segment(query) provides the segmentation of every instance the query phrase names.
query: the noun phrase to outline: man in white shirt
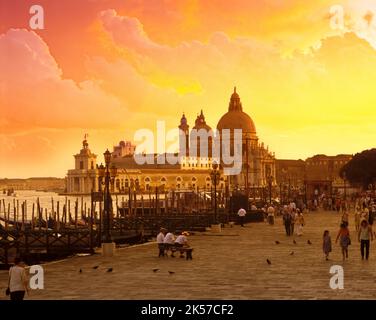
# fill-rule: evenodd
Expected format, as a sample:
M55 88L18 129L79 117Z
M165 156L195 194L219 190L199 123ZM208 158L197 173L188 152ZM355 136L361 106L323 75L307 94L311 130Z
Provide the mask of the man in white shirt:
M238 214L240 222L241 227L244 227L244 221L246 213L246 210L244 208L240 208L238 212Z
M29 293L28 288L28 280L26 272L24 263L19 258L15 258L15 266L11 267L9 271L9 279L8 286L11 300L23 300L24 298L25 292Z
M164 240L164 248L166 252L166 256L169 249L171 252L171 257L175 257L174 256L172 249L174 245L175 238L173 234L174 233L169 232L165 235Z
M179 247L188 246L188 241L187 236L190 234L187 232L182 232L182 234L177 237L174 244L175 247ZM180 257L183 258L183 252L180 252Z
M164 228L160 228L160 232L157 236L157 242L159 250L159 257L164 257L165 255L165 250L164 241L165 235L167 230Z

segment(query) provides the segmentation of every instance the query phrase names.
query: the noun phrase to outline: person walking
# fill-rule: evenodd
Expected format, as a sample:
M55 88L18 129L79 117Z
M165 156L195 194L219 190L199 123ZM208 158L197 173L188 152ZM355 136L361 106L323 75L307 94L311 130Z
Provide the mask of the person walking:
M369 206L369 213L368 222L371 227L372 227L375 215L376 215L376 205L373 204Z
M350 234L346 224L344 223L343 222L340 226L340 229L337 235L336 239L336 243L337 243L339 238L340 240L340 244L342 251L343 260L347 259L348 257L348 247L351 243Z
M294 233L294 229L296 216L296 212L295 210L291 210L290 214L291 218L290 227L290 234L293 235Z
M362 260L364 260L364 256L365 257L367 261L369 257L370 244L370 240L373 241L373 235L371 226L369 225L367 220L362 220L358 234L358 240L360 243L360 247Z
M304 220L304 218L301 212L299 211L298 211L295 219L295 223L297 227L296 232L296 233L298 236L302 236L303 232L303 227L305 223Z
M246 212L246 210L245 209L241 207L238 211L239 221L239 222L242 228L243 226L244 228L244 223Z
M347 228L349 224L349 215L347 211L343 211L342 217L341 220L342 220L341 223L344 223L346 226Z
M274 215L275 211L274 207L270 204L270 205L267 210L267 218L270 225L274 225Z
M283 215L283 222L285 227L286 235L289 236L291 235L291 215L287 208L284 208Z
M157 257L164 257L165 255L165 248L164 241L165 235L167 231L165 228L160 228L160 232L157 236L157 241L159 252L159 256Z
M356 232L358 232L360 228L361 213L360 208L361 207L357 207L355 211L354 220L355 224L355 228Z
M28 280L27 275L25 269L25 265L20 258L15 258L15 265L9 269L9 274L8 287L7 291L10 295L10 299L15 301L19 301L23 300L26 292L29 294L28 285Z
M331 238L328 230L325 230L323 236L323 251L325 255L327 262L329 259L329 253L332 251L332 247Z

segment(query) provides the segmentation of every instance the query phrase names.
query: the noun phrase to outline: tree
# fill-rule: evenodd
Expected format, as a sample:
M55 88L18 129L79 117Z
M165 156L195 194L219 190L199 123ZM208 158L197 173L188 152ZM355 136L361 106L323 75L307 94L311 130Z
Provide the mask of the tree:
M366 150L356 154L348 163L344 165L340 171L340 176L343 178L345 174L347 180L352 184L362 185L366 190L370 184L376 184L376 149Z

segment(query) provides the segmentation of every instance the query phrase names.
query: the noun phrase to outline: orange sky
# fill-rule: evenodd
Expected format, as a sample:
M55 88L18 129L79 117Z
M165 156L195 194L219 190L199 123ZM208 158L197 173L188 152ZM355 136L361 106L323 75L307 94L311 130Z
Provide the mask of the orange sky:
M184 110L191 125L202 107L210 125L214 127L222 114L226 112L232 88L236 84L245 110L254 120L259 138L280 158L303 159L318 153L330 154L353 153L376 146L376 98L376 23L376 2L372 0L323 0L309 1L287 0L82 0L39 0L45 11L45 29L33 31L29 28L29 9L36 1L0 0L0 177L63 176L73 165L73 155L80 149L83 134L88 133L91 150L101 155L105 149L122 140L131 140L135 131L141 128L155 129L157 120L165 120L170 129L176 126ZM344 30L333 30L330 26L330 9L333 4L341 4L344 10Z

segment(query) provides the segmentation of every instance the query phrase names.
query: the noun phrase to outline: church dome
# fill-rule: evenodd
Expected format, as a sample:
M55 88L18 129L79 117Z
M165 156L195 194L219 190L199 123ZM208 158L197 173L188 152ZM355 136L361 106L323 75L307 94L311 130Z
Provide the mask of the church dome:
M250 116L242 110L242 106L239 95L236 91L236 86L230 100L228 112L222 116L217 125L217 129L220 131L223 129L242 129L243 133L247 133L256 134L256 128L254 123Z

